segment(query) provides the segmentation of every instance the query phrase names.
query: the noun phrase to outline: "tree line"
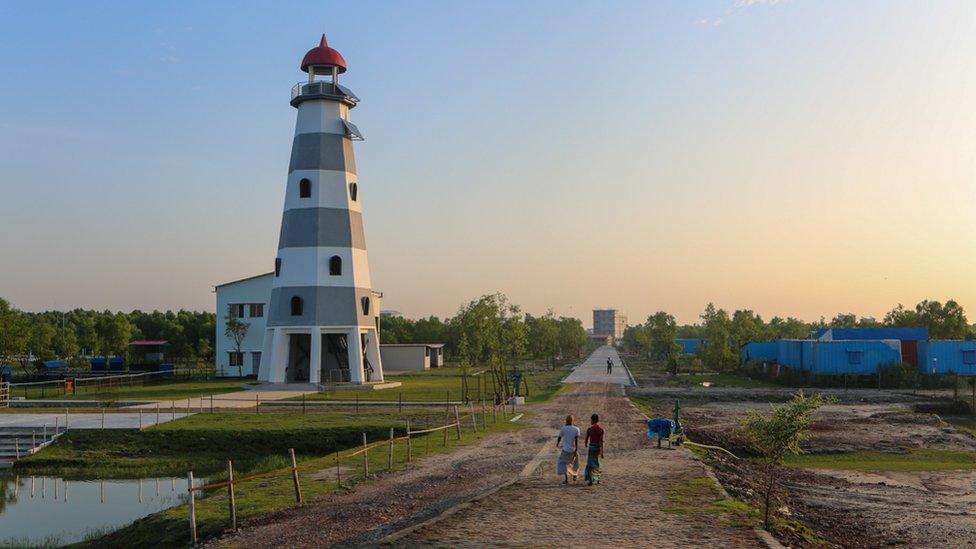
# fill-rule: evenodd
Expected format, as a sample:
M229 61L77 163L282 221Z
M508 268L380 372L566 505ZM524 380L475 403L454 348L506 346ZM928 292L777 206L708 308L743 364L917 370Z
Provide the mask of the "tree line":
M649 316L644 323L628 327L624 333L623 344L629 351L667 362L672 366L676 365L681 350L674 340L680 338L703 339L709 343L699 348L698 357L711 368L732 369L738 366L739 349L748 342L807 338L816 330L822 328L927 327L930 339L976 339L976 325L968 324L964 308L952 299L943 303L933 300L922 300L912 310L899 304L888 312L881 321L868 317L859 317L852 313L838 313L828 322L824 316L815 322L807 322L791 317L774 317L767 322L752 310L736 310L731 313L710 303L701 314L699 323L688 325L678 325L673 315L666 312L658 312Z
M73 368L88 368L88 356L119 356L126 357L130 341L140 339L159 339L168 341L167 358L176 361L213 360L216 317L213 313L189 311L146 312L135 310L129 313L78 309L62 311L27 312L16 309L6 300L0 297L0 364L19 364L26 370L30 370L34 362L59 359L64 360Z
M483 296L461 306L453 317L443 320L434 316L413 320L398 316L384 317L381 321L381 342L386 343L443 343L447 352L451 357L471 365L509 359L533 358L538 359L553 359L566 356L579 357L588 339L581 321L575 318L556 317L551 311L538 317L522 312L518 305L512 304L501 292Z

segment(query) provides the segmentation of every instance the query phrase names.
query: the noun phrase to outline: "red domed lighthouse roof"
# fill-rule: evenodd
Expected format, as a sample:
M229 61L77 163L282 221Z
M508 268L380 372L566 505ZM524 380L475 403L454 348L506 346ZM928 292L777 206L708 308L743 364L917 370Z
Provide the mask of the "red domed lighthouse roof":
M334 49L328 46L326 35L322 34L320 45L308 51L303 59L300 67L302 71L307 72L310 66L332 66L337 67L337 73L344 73L346 70L346 64L344 59L340 53Z

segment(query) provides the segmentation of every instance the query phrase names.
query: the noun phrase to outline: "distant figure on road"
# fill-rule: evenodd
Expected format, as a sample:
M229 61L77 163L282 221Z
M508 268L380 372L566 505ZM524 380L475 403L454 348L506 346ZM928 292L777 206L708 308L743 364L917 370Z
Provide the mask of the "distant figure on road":
M608 357L607 360L607 375L612 375L613 363L612 358Z
M557 474L564 476L564 484L568 484L569 475L572 475L574 480L578 479L579 459L578 439L581 433L580 429L574 425L574 419L572 415L567 415L565 424L560 430L557 440L557 446L560 450L560 454L557 461Z
M586 433L584 444L587 445L588 451L587 463L585 470L585 479L590 486L595 482L600 484L600 473L601 461L603 457L604 437L604 430L599 424L599 415L594 413L591 417L591 424Z

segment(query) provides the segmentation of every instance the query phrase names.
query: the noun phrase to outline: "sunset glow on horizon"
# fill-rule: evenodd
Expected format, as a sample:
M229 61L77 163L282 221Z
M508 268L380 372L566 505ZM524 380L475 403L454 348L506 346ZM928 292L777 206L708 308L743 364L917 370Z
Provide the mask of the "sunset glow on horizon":
M593 307L617 307L636 323L659 309L674 314L681 323L695 322L706 304L810 321L847 312L879 318L899 303L956 299L976 322L976 3L715 0L696 4L623 2L602 8L582 3L481 4L441 2L346 5L340 25L320 3L289 3L289 8L184 3L180 9L160 5L0 7L0 63L5 69L0 126L0 295L21 309L214 309L213 285L270 271L277 243L295 114L288 101L302 55L326 32L349 64L343 81L363 100L349 115L367 138L356 149L373 288L384 293L383 306L411 317L452 315L462 303L497 290L530 313L576 316L588 325Z

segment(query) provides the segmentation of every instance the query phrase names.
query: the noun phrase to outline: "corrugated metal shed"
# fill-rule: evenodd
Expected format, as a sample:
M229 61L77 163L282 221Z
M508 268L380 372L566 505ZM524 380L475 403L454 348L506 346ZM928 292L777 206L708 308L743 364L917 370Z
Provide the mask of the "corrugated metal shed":
M853 374L857 375L876 374L882 366L901 363L902 359L899 340L879 341L847 340L835 341L819 341L814 344L813 373L821 375L834 375Z
M941 374L954 373L960 375L971 376L976 375L976 341L948 340L932 340L918 342L919 371L926 374Z

